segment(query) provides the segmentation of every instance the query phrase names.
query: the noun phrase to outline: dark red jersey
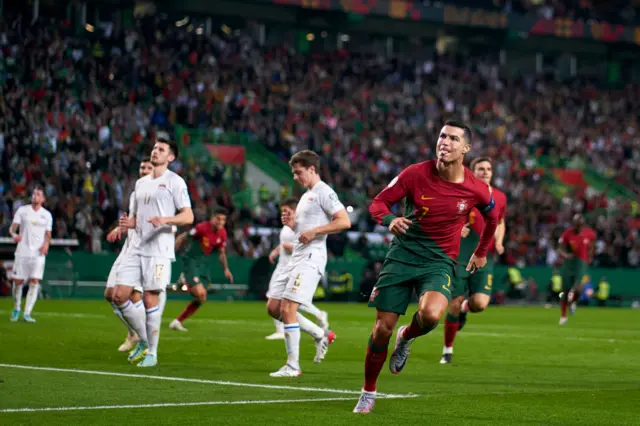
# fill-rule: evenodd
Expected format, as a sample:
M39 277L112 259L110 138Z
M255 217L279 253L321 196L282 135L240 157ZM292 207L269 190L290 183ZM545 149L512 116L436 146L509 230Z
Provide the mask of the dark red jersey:
M198 224L190 231L190 235L198 242L203 254L208 255L215 249L222 249L226 248L227 234L224 228L217 230L214 229L212 223L208 222L202 222Z
M569 252L574 254L578 258L588 264L591 260L589 257L589 248L592 242L596 240L596 234L594 230L588 227L583 226L578 234L573 227L566 230L562 235L559 241L562 246L570 248Z
M459 253L461 228L466 224L468 213L475 207L485 216L486 222L476 253L480 257L485 257L498 222L498 213L495 209L495 203L486 184L474 176L472 172L465 168L464 183L455 184L444 180L437 174L436 159L409 166L375 197L370 206L370 212L378 223L388 226L395 217L390 210L393 205L404 199L405 209L404 216L412 221L406 234L394 238L387 258L413 264L421 264L438 258L454 263Z
M461 246L467 245L471 243L476 244L472 247L461 248L460 253L460 257L464 254L468 262L475 249L484 228L485 224L484 218L478 209L474 208L469 214L468 219L471 235L461 241ZM495 188L491 188L491 194L495 202L494 210L498 213L498 223L505 219L507 207L507 197L503 192ZM489 252L493 252L495 249L495 238L492 238L489 247ZM459 256L458 261L462 261Z

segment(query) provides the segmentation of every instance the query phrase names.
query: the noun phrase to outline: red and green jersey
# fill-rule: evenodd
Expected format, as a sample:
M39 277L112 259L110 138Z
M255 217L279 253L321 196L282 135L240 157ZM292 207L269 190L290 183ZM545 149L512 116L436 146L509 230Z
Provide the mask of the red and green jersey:
M578 232L572 227L564 232L559 241L562 247L568 248L569 253L573 253L576 258L587 264L591 262L589 249L592 242L596 241L596 234L594 230L588 227L581 227L580 232Z
M227 234L224 228L217 230L214 229L211 223L207 221L197 224L189 233L196 243L197 244L191 244L187 252L188 255L193 256L210 255L214 249L226 249Z
M409 166L372 200L369 210L375 220L379 223L388 226L395 217L390 210L393 205L404 199L404 217L412 221L406 234L394 237L387 258L413 265L424 265L426 261L441 260L454 264L459 252L461 230L466 222L468 213L476 206L486 218L486 225L476 251L478 256L485 256L497 225L497 213L494 208L495 204L487 185L478 179L465 167L464 183L453 183L443 180L437 173L436 159Z
M469 224L470 231L467 237L461 238L460 245L460 252L458 256L457 261L466 265L473 254L479 242L485 225L485 221L481 213L477 208L473 208L468 214L467 221ZM507 197L503 192L492 187L491 194L495 202L495 210L498 216L498 224L506 217ZM488 251L492 253L495 249L495 238L492 236Z

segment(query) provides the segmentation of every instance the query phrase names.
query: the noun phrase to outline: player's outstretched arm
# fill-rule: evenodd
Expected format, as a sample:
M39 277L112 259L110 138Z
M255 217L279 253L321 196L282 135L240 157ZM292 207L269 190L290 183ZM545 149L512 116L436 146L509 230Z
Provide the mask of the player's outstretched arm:
M506 232L506 226L504 218L500 220L495 233L495 242L496 252L501 256L504 252L504 247L503 243Z
M233 284L234 280L233 276L228 266L228 262L226 254L226 249L224 248L220 248L219 251L219 259L220 263L223 268L225 277L227 277L232 284Z

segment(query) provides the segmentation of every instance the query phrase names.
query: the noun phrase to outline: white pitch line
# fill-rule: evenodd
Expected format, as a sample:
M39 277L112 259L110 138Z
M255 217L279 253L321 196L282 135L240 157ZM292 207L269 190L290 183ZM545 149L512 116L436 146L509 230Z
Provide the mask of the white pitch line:
M209 380L201 379L134 374L74 369L68 369L48 367L41 367L20 365L8 364L0 364L0 368L9 368L30 370L43 371L61 372L119 377L153 379L160 380L209 384L229 386L282 390L291 390L309 392L317 392L356 395L360 395L361 391L326 388L301 387L281 385L258 384L250 383ZM420 396L415 394L394 394L378 393L377 396L381 398L412 398Z
M38 412L59 411L105 410L118 409L162 408L169 407L211 406L216 405L240 405L263 404L297 403L310 402L344 401L356 399L353 397L336 397L332 398L318 398L296 399L268 400L221 401L196 402L174 403L139 404L125 405L114 405L55 407L29 408L20 408L0 409L0 413Z

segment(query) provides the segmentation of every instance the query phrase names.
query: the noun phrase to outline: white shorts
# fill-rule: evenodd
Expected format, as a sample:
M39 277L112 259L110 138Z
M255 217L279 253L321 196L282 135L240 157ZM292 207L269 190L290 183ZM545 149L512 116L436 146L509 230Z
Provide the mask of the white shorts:
M34 257L24 257L14 256L14 263L12 269L12 278L18 280L27 280L32 279L41 280L44 274L46 257L41 255Z
M171 273L171 259L162 257L149 257L137 255L125 254L119 262L116 271L115 282L119 285L132 286L136 291L136 287L140 287L145 291L164 291L170 283Z
M307 262L296 265L292 265L280 274L272 276L267 297L278 300L285 299L305 305L312 303L315 292L322 275L317 265Z
M124 256L125 255L121 252L112 266L109 273L106 288L114 288L116 285L116 280L117 270L119 265L121 261ZM141 286L134 286L133 290L142 293L143 290Z

